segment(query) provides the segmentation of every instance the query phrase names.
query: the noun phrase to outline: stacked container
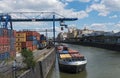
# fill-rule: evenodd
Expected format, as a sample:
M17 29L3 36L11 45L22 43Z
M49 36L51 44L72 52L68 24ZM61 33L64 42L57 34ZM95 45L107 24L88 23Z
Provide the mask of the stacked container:
M0 60L8 59L10 57L14 57L16 55L15 46L15 31L10 29L0 28Z
M22 43L26 42L26 33L21 31L17 32L16 33L16 52L21 52L22 48Z
M19 31L18 33L17 31L16 38L16 48L17 52L19 52L24 48L26 48L32 51L38 48L37 45L38 47L38 41L40 41L40 34L38 32L34 31Z
M47 45L46 38L42 33L40 36L40 44L38 44L42 47L45 47Z

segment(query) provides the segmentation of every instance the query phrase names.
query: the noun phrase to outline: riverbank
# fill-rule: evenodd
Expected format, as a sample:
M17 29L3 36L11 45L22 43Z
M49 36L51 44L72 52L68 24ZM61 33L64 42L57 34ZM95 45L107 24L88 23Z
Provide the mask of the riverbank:
M97 43L89 42L77 42L79 41L74 42L70 41L72 42L65 41L61 41L64 43L73 44L79 45L88 46L100 48L111 50L116 51L120 51L120 44L111 44L103 43L99 43L95 42Z
M43 52L40 56L39 54L39 58L37 57L36 61L37 59L37 61L36 65L34 69L30 69L21 74L18 78L46 78L50 70L54 64L56 56L55 50L54 46L53 48L47 50L46 53L44 50Z

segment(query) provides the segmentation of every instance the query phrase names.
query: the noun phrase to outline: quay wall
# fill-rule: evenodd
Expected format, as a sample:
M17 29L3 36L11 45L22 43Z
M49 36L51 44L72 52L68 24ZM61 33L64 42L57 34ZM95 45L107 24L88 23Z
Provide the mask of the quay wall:
M56 56L55 49L54 47L51 51L46 54L43 54L42 58L41 56L37 63L34 69L30 69L26 71L17 78L46 78L50 70L54 64Z
M79 42L75 41L77 42L72 42L62 41L63 43L74 44L79 45L88 46L100 48L111 50L116 51L120 51L120 44L111 44L103 43L99 43L95 42L97 43L91 42Z

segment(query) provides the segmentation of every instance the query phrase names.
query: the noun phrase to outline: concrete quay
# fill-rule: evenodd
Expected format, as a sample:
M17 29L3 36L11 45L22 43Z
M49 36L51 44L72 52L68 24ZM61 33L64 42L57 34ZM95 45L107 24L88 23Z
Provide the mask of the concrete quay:
M53 47L49 49L44 48L46 49L40 50L36 50L34 53L34 57L36 58L34 58L37 62L35 68L34 69L30 69L21 74L18 78L46 78L50 70L54 64L56 56L55 48Z

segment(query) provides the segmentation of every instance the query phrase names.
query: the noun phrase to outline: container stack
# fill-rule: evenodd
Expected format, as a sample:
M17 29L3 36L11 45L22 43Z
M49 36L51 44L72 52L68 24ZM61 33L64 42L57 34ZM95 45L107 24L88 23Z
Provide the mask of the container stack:
M46 47L47 43L46 41L46 37L42 34L40 36L40 45L39 43L40 47Z
M27 38L26 36L27 40L26 43L23 44L27 44L24 46L26 47L32 51L36 49L37 49L38 42L39 38L37 41L37 38L41 35L35 31L23 31L27 33L26 34Z
M8 33L10 37L10 53L11 57L15 57L16 55L16 43L15 45L16 41L16 31L14 30L9 30Z
M38 47L38 41L40 41L40 34L38 32L34 31L19 31L18 33L17 31L16 38L16 48L17 52L22 52L20 51L24 48L28 49L32 51L37 49Z
M15 31L10 29L0 28L0 60L8 59L10 57L14 57L16 55L15 46Z
M23 31L19 31L17 32L16 33L16 52L21 52L22 48L22 43L25 42L26 42L26 33L22 32Z

